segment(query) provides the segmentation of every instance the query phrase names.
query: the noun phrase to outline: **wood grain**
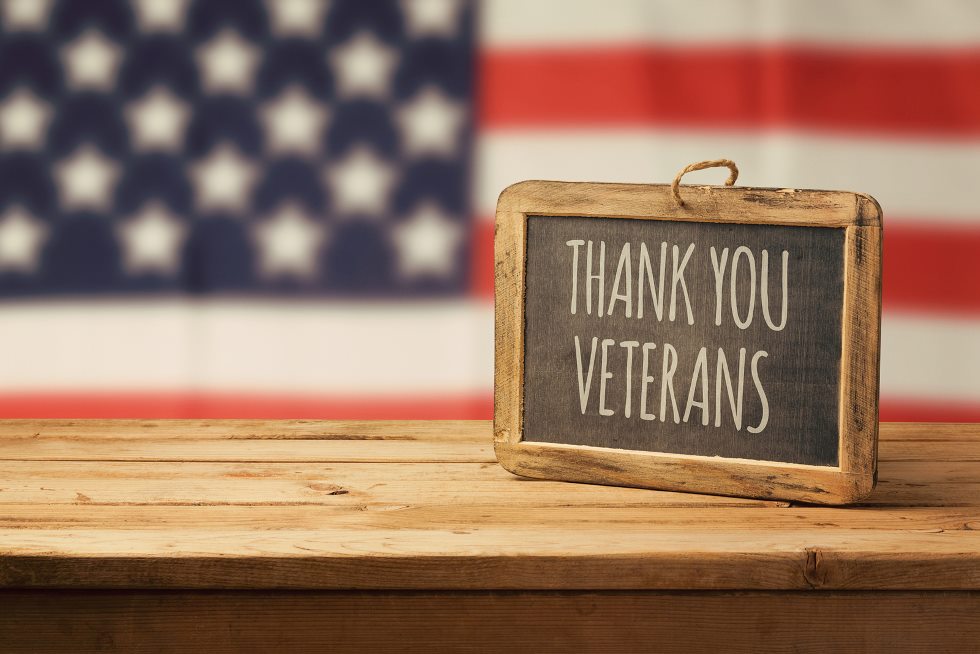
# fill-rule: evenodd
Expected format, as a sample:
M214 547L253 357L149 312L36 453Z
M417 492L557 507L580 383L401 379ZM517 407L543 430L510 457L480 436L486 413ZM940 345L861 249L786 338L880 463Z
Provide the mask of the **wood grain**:
M256 439L247 441L247 447L230 446L226 441L239 439L171 438L157 438L155 433L144 438L104 439L51 437L0 439L0 460L73 461L91 460L98 447L104 447L96 461L226 461L249 462L280 461L284 462L359 463L369 462L416 463L426 462L439 463L462 462L495 463L491 442L486 438L481 442L434 440L430 441L414 440L310 440Z
M518 214L642 218L657 217L670 220L686 220L741 223L755 222L760 223L810 226L845 227L852 225L881 227L881 213L876 201L868 195L846 192L814 190L687 185L683 187L685 206L678 206L670 194L670 185L652 184L592 183L530 180L516 183L503 190L498 201L498 211Z
M980 439L980 432L973 423L880 423L879 428L880 442L905 441L926 441L935 442L940 444L961 441L974 442Z
M365 440L368 435L374 440L394 441L403 440L466 442L486 443L493 439L493 426L490 420L387 421L303 420L171 420L90 419L86 420L64 419L0 419L0 441L17 439L64 438L75 440L148 440L159 439L254 440L277 439L318 440L326 438L341 440ZM980 441L980 432L974 423L881 423L879 433L882 441Z
M47 419L0 419L0 439L6 440L68 437L73 440L123 440L136 439L142 442L149 439L266 440L359 440L410 441L411 440L488 443L489 421L467 420L414 421L410 420L277 420L273 421L234 419L212 420L150 420L128 419L99 420Z
M771 505L740 507L733 517L733 507L720 505L632 506L587 505L562 507L528 506L495 507L489 512L485 506L449 504L382 506L316 505L179 505L86 504L83 510L68 504L3 504L0 528L11 529L181 529L286 531L293 530L314 530L328 524L332 527L349 526L358 530L410 528L448 530L480 526L498 529L529 530L533 524L543 531L559 531L574 523L579 530L601 532L619 529L630 530L641 523L647 531L726 530L735 517L749 529L780 531L835 529L869 531L935 531L980 530L980 508L975 505L964 507L877 506L865 509L800 506L779 507Z
M128 529L89 529L76 531L68 543L64 530L27 529L3 531L6 552L0 560L0 585L17 588L277 589L464 589L641 590L664 589L710 590L727 589L784 590L972 590L980 587L980 535L976 530L891 532L823 529L786 532L691 530L679 532L625 530L618 535L589 532L573 535L527 529L460 528L452 530L372 529L365 533L343 527L264 532L253 530L146 530L137 536Z
M855 491L860 496L867 495L874 486L877 449L881 292L881 227L861 227L853 226L846 229L845 256L845 286L842 325L842 339L843 345L841 375L839 429L842 471L855 473L864 486ZM880 222L880 208L875 204L870 209L865 203L864 210L877 209Z
M223 441L241 439L179 438L158 438L154 431L143 438L137 436L108 439L79 430L77 437L65 436L0 438L0 460L198 461L226 461L337 462L459 462L492 463L496 461L491 442L492 434L489 421L482 424L482 440L454 442L442 439L428 440L358 441L356 447L349 443L331 441L291 439L287 442L276 439L250 439L246 448L231 446ZM905 431L883 434L880 449L880 460L980 460L980 454L975 445L977 439L968 425L962 429L929 427L908 435ZM933 443L933 447L923 447L918 443Z
M845 508L522 479L485 460L493 434L489 422L362 425L347 423L178 422L0 421L0 649L4 652L319 651L604 651L776 652L973 651L980 633L980 425L881 425L881 483L860 507Z
M194 424L161 422L141 433L132 423L42 421L0 425L0 587L382 589L770 589L890 589L895 590L980 589L980 428L974 425L881 425L881 484L860 508L820 508L783 502L522 479L485 460L492 433L487 421L453 428L464 435L453 441L440 423L385 426L372 440L321 439L322 434L353 431L339 425L320 424L307 438L280 439L290 425L233 422L224 433L216 421L203 436ZM451 454L453 461L436 461L439 452Z
M492 507L521 506L531 503L528 494L533 492L535 505L556 507L597 503L656 506L702 506L706 504L744 506L764 506L764 501L637 489L578 485L548 481L516 480L496 464L398 463L341 465L184 462L177 464L146 462L87 461L73 462L47 461L40 465L32 461L0 461L0 508L4 503L177 505L186 504L291 505L312 504L362 506L392 506L426 504L482 505Z
M494 444L519 441L523 422L523 360L525 269L523 262L523 255L526 245L526 221L523 214L498 207L495 222L495 271L494 276L495 336L494 383ZM514 256L519 251L522 256Z
M0 594L0 641L8 653L205 651L220 654L231 652L431 652L435 651L536 653L636 651L706 653L729 652L856 653L932 651L973 651L980 640L980 593L838 593L508 592L357 592L353 593L293 592L66 592L8 591Z

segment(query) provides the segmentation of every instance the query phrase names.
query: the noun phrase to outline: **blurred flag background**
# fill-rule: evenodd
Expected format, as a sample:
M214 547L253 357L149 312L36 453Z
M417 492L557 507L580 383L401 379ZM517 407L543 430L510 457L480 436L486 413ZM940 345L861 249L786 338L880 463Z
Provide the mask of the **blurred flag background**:
M0 0L0 417L258 417L489 418L492 413L492 222L496 195L508 184L526 178L666 183L687 162L722 157L739 162L742 185L855 190L874 194L885 210L882 419L980 421L980 10L972 0L846 2L842 0L401 0ZM704 171L684 181L721 183L720 171Z

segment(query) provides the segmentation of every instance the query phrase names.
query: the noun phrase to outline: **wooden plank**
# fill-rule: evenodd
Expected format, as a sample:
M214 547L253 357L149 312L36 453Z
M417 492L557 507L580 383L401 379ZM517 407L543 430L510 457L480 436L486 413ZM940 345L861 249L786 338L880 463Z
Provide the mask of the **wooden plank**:
M578 652L583 654L622 651L707 653L728 652L858 653L928 651L973 651L980 640L980 595L973 593L830 593L510 592L405 593L143 592L66 592L8 591L0 595L0 640L8 653L135 651L204 651L216 654L247 651L408 653L501 651L540 654Z
M66 462L29 462L9 461L0 463L0 506L7 503L132 504L258 504L277 505L302 504L403 506L428 503L489 506L563 506L572 505L681 506L765 506L769 501L610 487L524 480L511 475L493 463L471 464L436 463L386 464L379 470L378 464L299 465L251 463L172 463Z
M522 264L526 247L526 221L522 212L510 211L498 205L495 219L494 240L494 288L495 329L494 346L494 410L493 431L495 444L509 443L519 439L523 420L524 336L524 324L525 268ZM521 251L521 256L514 255L515 251Z
M63 433L0 439L8 460L0 462L0 586L196 588L529 588L979 589L980 580L980 447L973 426L948 430L960 440L936 441L916 437L932 429L883 429L881 482L865 508L825 509L762 501L527 480L512 476L487 457L489 442L430 438L421 426L415 439L351 441L324 439L241 438L160 436L149 439L134 430L117 439L108 422L81 440L72 426L62 425ZM288 461L301 449L303 457L326 451L351 458L365 445L386 453L378 462ZM475 462L418 463L439 451L485 458ZM242 460L186 461L187 455ZM101 459L114 456L149 458L115 462ZM61 461L62 456L92 457L88 460ZM414 452L404 463L394 452ZM25 455L41 457L36 461L14 460Z
M494 463L349 463L184 462L179 465L158 462L66 461L0 461L0 507L8 503L129 504L308 504L380 506L451 503L460 505L505 507L512 506L787 506L782 502L522 479L513 476ZM879 486L866 501L871 504L923 506L980 506L980 462L887 462L883 463Z
M72 529L68 538L62 529L0 529L0 586L13 587L335 589L593 589L732 589L783 590L795 589L980 590L980 530L892 532L885 537L877 530L832 529L777 531L694 528L682 531L665 531L640 525L614 531L471 526L451 529L355 529L327 524L319 528L264 532L252 529L169 529L134 531L125 529Z
M879 461L917 461L928 462L932 461L951 462L959 462L980 461L980 441L884 441L879 443Z
M279 439L237 440L232 444L226 439L198 438L157 438L148 436L116 439L49 436L36 438L0 438L0 460L73 461L269 461L296 462L496 462L489 438L483 441L373 440L368 441ZM980 461L980 440L938 441L885 439L879 444L880 461Z
M97 529L158 530L173 529L289 531L314 529L326 525L336 528L343 526L356 530L383 529L451 530L490 527L558 531L573 524L576 531L598 531L633 530L637 524L646 531L686 531L692 529L722 531L733 528L742 531L781 531L841 529L880 531L883 539L892 531L931 531L980 530L980 507L876 507L872 509L843 509L816 507L703 507L693 510L689 507L572 506L557 507L460 505L456 503L400 506L360 505L241 506L231 505L126 505L8 504L0 506L0 529Z
M543 181L533 180L516 183L503 190L498 200L497 211L540 215L542 207L547 207L547 215L636 218L649 217L679 221L706 221L741 224L746 223L833 227L856 225L880 227L880 211L864 205L875 202L870 197L842 191L832 191L715 186L683 186L685 205L679 206L670 193L670 185ZM773 202L773 192L781 194L783 202Z
M883 441L937 441L941 442L960 441L980 441L980 423L880 423L879 439Z
M195 439L317 439L362 440L373 439L396 440L444 440L482 443L492 439L492 424L489 420L425 421L350 421L278 420L274 421L252 420L95 420L31 419L27 420L0 420L0 439L60 437L95 439L135 439L158 438ZM980 423L882 423L880 427L881 440L972 441L980 440Z
M865 475L847 473L831 468L707 457L699 457L559 444L521 441L517 443L495 443L495 453L502 466L514 473L536 479L556 479L594 484L603 483L649 488L665 488L688 492L716 492L734 496L766 498L790 498L797 501L825 504L848 503L865 496L870 489L871 479Z
M15 438L41 438L52 437L93 439L166 438L189 439L324 439L347 440L446 440L456 442L488 442L492 440L490 421L456 420L422 421L368 420L132 420L121 419L105 420L22 419L18 420L0 420L0 439Z
M158 461L162 462L219 461L237 462L404 463L463 462L492 463L496 461L489 438L481 442L467 442L412 440L297 440L270 439L234 441L209 438L200 439L180 438L158 439L154 437L120 439L46 437L0 439L0 460L21 461Z
M879 469L881 478L896 482L903 482L925 484L975 483L980 481L980 461L902 461L890 460L882 463Z
M865 197L862 206L875 208L874 227L850 227L846 229L844 290L843 299L841 373L839 425L840 466L843 471L864 474L865 488L857 495L867 495L875 486L878 444L878 424L881 294L881 210L877 203Z
M980 482L944 484L923 484L912 482L885 480L879 480L879 485L872 494L860 502L855 506L887 506L910 507L915 506L946 507L975 507L980 505Z

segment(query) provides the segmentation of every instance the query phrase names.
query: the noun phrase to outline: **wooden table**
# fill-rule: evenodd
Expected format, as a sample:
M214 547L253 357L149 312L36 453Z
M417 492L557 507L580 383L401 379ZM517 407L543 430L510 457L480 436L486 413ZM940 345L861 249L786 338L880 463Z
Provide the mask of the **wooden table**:
M412 652L445 650L530 652L671 650L688 652L774 651L979 651L980 639L980 426L882 424L880 486L864 505L849 509L518 479L495 464L487 422L278 422L17 421L0 423L0 651L328 651Z

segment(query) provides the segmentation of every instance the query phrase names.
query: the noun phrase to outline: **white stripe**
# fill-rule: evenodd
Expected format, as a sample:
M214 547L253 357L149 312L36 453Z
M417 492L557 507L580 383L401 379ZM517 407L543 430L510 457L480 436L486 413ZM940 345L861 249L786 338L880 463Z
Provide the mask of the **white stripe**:
M974 46L980 43L980 4L971 0L776 0L576 0L488 0L482 3L481 26L483 43L489 48L619 45L650 42L672 44L712 44L792 42L860 47L953 47Z
M23 303L6 306L0 324L0 392L117 391L168 391L314 393L326 396L362 396L488 393L492 387L492 307L486 302L428 304L415 308L410 305L339 305L292 302L258 304L227 302L171 302ZM980 403L980 319L955 320L887 312L882 325L881 387L883 397L906 397L923 401Z
M49 303L37 302L5 304L0 321L0 391L42 391L157 390L306 393L347 396L486 393L492 384L493 307L484 301L411 304L354 304L286 302L234 302L128 301L124 302Z
M860 191L872 194L883 206L886 222L929 219L947 223L980 225L980 203L975 192L980 164L980 143L967 141L892 140L850 137L836 137L794 132L728 132L643 130L492 130L481 133L478 150L475 206L481 216L492 217L500 190L517 181L531 179L668 183L679 169L691 162L722 157L733 159L741 170L738 185ZM726 175L716 169L689 174L684 182L720 184Z
M882 320L881 393L883 397L905 398L941 402L963 402L980 404L980 319L941 319L901 313L887 313Z

